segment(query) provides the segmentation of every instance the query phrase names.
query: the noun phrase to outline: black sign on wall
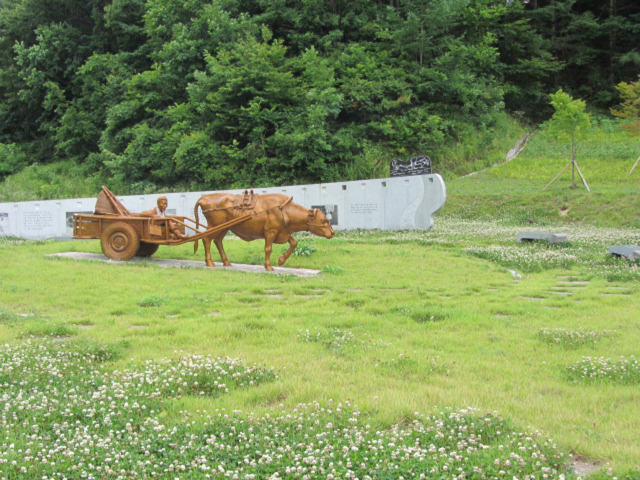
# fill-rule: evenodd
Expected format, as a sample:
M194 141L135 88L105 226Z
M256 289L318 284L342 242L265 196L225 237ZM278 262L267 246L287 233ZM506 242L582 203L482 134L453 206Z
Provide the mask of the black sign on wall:
M320 210L325 214L331 225L338 225L338 205L314 205L310 208L314 209L316 208Z
M432 174L431 165L431 160L428 156L413 157L408 161L404 161L397 159L392 160L390 165L391 177Z

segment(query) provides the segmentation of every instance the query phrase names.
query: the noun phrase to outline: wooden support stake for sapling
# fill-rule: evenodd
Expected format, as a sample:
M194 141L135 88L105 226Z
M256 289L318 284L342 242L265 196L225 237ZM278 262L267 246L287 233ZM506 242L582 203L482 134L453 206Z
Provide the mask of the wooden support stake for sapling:
M556 181L566 170L571 164L572 166L573 161L571 161L563 168L561 172L556 175L552 180L543 190L544 191Z
M576 161L574 159L573 163L574 163L583 182L583 183L590 194L590 189L585 178L582 173Z

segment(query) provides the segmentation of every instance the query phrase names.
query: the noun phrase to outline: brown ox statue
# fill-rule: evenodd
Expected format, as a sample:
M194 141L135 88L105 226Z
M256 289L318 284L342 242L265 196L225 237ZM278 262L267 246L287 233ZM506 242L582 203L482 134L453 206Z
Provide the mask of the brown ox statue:
M221 260L226 267L231 265L227 257L222 244L223 239L229 230L245 241L251 241L257 239L265 239L265 270L273 271L270 260L273 243L282 244L288 242L290 246L278 261L279 267L283 265L297 246L297 242L291 233L305 231L330 239L334 236L334 232L324 213L318 209L309 210L298 204L291 202L292 198L282 194L270 194L256 195L245 192L245 196L222 193L205 195L199 199L194 208L197 229L199 225L198 207L200 208L207 221L209 228L234 220L249 214L249 218L214 235L202 239L205 250L206 266L214 267L210 251L211 241L213 240L220 254ZM194 246L194 254L197 250L198 241Z

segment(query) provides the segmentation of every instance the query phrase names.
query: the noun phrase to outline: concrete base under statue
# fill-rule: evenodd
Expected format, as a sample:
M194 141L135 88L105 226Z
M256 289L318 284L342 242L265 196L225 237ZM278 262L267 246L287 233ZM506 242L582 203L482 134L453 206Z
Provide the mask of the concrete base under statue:
M206 266L203 261L170 259L147 257L135 257L129 261L120 261L110 259L101 254L77 252L63 252L65 253L52 254L48 256L53 256L78 260L99 261L112 264L121 264L125 265L132 262L143 262L167 268L171 267L176 268L199 268L208 269L212 271L221 270L240 271L254 273L281 274L293 275L301 277L310 277L319 275L322 271L310 269L281 267L275 266L273 272L266 271L263 265L254 265L238 264L234 263L231 267L226 267L219 263L215 267L211 269Z

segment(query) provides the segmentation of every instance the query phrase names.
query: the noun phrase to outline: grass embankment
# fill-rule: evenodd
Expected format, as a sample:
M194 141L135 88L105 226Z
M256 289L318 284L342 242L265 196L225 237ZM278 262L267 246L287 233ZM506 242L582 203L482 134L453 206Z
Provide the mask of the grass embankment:
M467 177L451 179L446 179L448 200L443 213L470 218L509 218L522 224L577 223L606 226L640 227L640 221L637 213L640 209L640 168L629 175L629 171L640 154L640 138L628 136L620 130L617 122L604 120L596 123L587 137L579 142L577 162L589 185L591 193L587 192L576 170L575 176L578 188L571 189L571 168L567 169L546 191L541 191L569 162L571 158L568 143L555 140L543 132L536 133L516 161L512 161Z
M41 398L14 403L18 410L7 435L24 448L18 440L35 427L42 437L67 438L69 448L87 465L113 458L120 447L133 452L119 461L123 471L151 472L136 462L146 456L167 470L173 461L186 468L185 478L195 478L201 456L207 467L264 478L276 471L285 476L287 466L315 478L347 478L349 469L360 478L410 478L415 474L466 475L505 476L548 475L556 478L571 453L621 474L638 466L638 364L632 362L640 344L638 269L624 260L611 260L606 254L606 243L639 243L638 231L593 229L570 231L573 241L565 250L541 245L521 246L514 241L517 228L495 222L474 223L439 217L431 232L344 233L334 240L306 239L316 250L308 257L292 257L289 266L326 269L321 277L307 278L192 269L161 269L140 264L116 265L45 258L46 253L75 250L99 252L98 241L0 246L3 274L0 283L0 304L3 309L0 340L16 345L31 338L66 336L69 341L48 348L97 351L82 342L103 342L122 352L84 379L80 369L60 375L65 387L37 383L44 373L33 372L17 359L33 347L3 351L5 391L15 396L21 385L61 403L49 402L56 422L40 416ZM271 367L277 375L250 384L206 371L188 359L186 372L171 366L190 355L229 356L268 374ZM87 425L89 433L101 439L113 436L109 449L80 449L84 437L50 431L72 421ZM231 261L262 263L262 244L229 240L226 247ZM177 386L162 383L171 374L144 362L164 359L174 359L166 367L181 378ZM238 410L272 417L251 427L230 412ZM193 258L189 247L160 247L159 256ZM78 397L70 413L64 414L64 398L54 396L71 388ZM476 407L442 420L414 416ZM238 441L215 433L234 430L250 449L235 451ZM598 372L624 367L629 375L610 377ZM136 384L160 385L156 394L139 390ZM217 380L229 392L210 391ZM95 409L86 407L98 390ZM102 432L105 415L114 423ZM506 424L487 411L515 422ZM5 455L18 458L17 446ZM514 277L506 268L514 268L522 278ZM223 407L231 417L217 417ZM55 471L39 465L43 475ZM557 452L545 439L552 436ZM359 412L344 403L358 404Z

